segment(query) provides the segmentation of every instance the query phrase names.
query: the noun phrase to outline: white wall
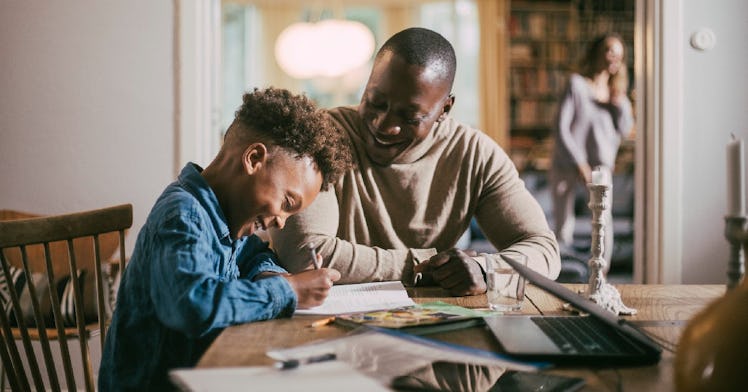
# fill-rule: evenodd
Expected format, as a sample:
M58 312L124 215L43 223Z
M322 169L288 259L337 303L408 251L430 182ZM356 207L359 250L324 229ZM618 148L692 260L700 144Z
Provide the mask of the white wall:
M725 147L731 132L742 138L748 148L748 36L748 2L741 0L681 0L683 5L683 44L684 48L683 87L682 214L683 231L682 244L682 277L684 283L726 283L726 268L728 256L728 245L724 237L724 216L726 212L726 170ZM715 32L717 39L716 46L711 50L699 51L688 45L691 33L705 26Z
M0 208L48 214L69 212L131 202L134 207L134 226L127 238L131 249L138 231L158 195L173 178L174 169L173 12L172 1L69 0L65 1L21 0L3 0L0 5Z

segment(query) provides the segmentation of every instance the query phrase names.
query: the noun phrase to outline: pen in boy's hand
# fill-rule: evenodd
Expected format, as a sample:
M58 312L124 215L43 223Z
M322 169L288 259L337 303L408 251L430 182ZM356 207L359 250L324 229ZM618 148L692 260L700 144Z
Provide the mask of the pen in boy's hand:
M314 267L315 270L320 268L320 266L318 262L317 255L314 243L310 243L307 245L312 259L312 263Z
M281 370L293 369L298 367L303 364L308 364L327 361L336 359L336 353L327 353L325 354L298 359L292 359L284 360L276 362L275 367Z

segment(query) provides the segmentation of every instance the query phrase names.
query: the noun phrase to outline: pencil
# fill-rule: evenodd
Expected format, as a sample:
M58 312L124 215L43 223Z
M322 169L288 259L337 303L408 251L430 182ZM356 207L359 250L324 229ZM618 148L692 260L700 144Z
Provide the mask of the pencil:
M326 361L335 360L337 357L335 353L328 353L300 359L289 359L276 362L275 367L281 370L285 370L298 368L301 364L308 364L322 362Z
M314 265L315 270L319 269L321 267L318 263L317 255L314 243L310 243L306 246L308 246L312 260L312 264Z
M335 318L334 315L333 317L329 317L317 320L311 323L309 326L313 328L321 327L329 324L333 322L334 322Z

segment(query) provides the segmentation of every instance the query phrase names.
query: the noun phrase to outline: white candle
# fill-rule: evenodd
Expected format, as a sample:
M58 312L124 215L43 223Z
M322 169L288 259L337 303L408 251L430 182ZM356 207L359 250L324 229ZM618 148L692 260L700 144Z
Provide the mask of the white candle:
M593 185L604 185L604 180L602 171L596 169L592 171L591 177L591 181Z
M591 174L591 183L594 185L610 185L609 172L606 167L600 166L596 166L593 170Z
M731 141L727 145L727 195L728 207L727 212L728 216L741 216L745 214L745 197L744 174L744 162L743 143L742 139L736 139L733 134Z

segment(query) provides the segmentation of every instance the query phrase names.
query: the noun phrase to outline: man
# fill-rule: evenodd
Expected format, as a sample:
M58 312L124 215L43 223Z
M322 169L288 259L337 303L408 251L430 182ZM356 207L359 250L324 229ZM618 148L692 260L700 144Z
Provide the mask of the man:
M350 152L325 113L316 109L307 98L272 88L246 94L217 156L204 170L192 162L186 165L176 182L169 185L157 201L139 234L132 257L123 275L111 324L104 349L98 382L100 390L171 390L167 372L172 368L193 366L221 330L228 325L292 315L295 309L319 305L326 297L329 289L340 276L336 270L324 268L300 271L293 275L276 265L277 256L253 233L273 227L281 230L289 216L303 210L350 165Z
M356 107L341 107L330 111L337 126L347 134L353 147L354 165L335 185L334 191L323 192L305 212L290 219L284 231L271 230L272 241L288 271L303 270L309 263L303 248L312 242L325 255L324 265L342 272L341 283L402 279L405 283L438 284L454 295L472 295L485 292L485 259L472 257L476 252L453 249L474 216L488 238L502 254L521 253L527 256L529 266L552 278L557 277L560 270L558 246L539 205L525 187L512 163L502 149L482 132L459 123L448 115L456 99L451 93L456 63L454 51L450 43L439 34L423 28L409 28L391 37L378 52L360 104Z

